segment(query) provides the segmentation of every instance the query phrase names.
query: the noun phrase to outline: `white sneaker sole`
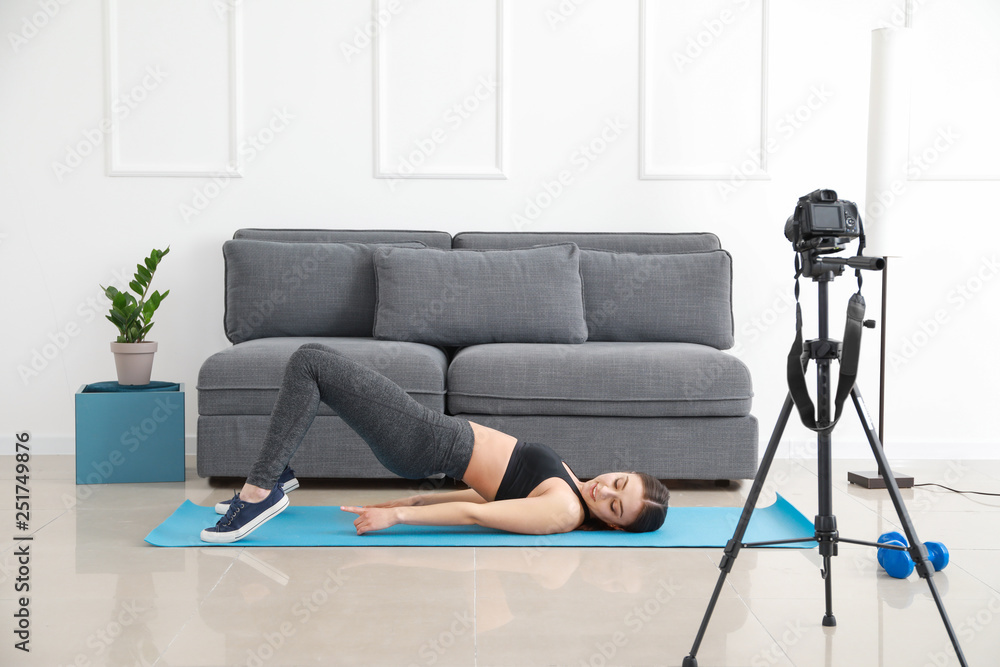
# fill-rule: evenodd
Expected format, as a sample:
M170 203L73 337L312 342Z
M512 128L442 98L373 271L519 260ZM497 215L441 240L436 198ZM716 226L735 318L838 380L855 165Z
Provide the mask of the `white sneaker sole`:
M228 510L231 500L218 502L214 507L216 514L224 515ZM281 487L286 494L300 487L297 478L294 478Z
M207 529L202 531L200 535L201 540L210 543L229 543L237 541L249 535L261 525L287 508L289 502L287 496L282 496L281 500L250 522L245 525L239 530L224 532L211 531Z

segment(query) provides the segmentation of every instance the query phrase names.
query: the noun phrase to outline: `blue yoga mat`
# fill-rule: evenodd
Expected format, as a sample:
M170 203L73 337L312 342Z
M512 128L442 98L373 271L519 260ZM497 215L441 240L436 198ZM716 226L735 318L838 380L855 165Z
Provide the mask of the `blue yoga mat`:
M291 506L242 540L231 544L212 544L200 541L199 534L202 529L215 524L219 517L212 507L203 507L186 500L176 511L145 538L146 542L160 547L211 546L441 546L528 547L546 546L583 547L721 547L732 537L743 507L670 507L665 524L656 532L632 534L621 531L583 531L541 536L515 534L476 526L438 527L398 525L385 530L358 536L353 525L356 515L328 506ZM755 509L743 542L753 542L813 537L814 524L779 494L776 502L769 507ZM804 548L815 546L814 541L781 546Z

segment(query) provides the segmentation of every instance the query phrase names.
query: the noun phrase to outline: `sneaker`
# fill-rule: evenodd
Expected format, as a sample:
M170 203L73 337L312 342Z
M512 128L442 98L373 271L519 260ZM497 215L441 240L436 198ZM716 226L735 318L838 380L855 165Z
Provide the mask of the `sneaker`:
M299 483L293 470L286 466L279 478L278 482L286 494L291 491L299 488ZM228 509L232 499L219 502L215 506L216 514L225 515Z
M244 538L265 522L283 511L289 505L287 497L279 484L276 484L269 496L261 502L253 503L242 501L237 492L230 502L226 514L212 527L203 530L200 536L202 541L214 543L230 543Z

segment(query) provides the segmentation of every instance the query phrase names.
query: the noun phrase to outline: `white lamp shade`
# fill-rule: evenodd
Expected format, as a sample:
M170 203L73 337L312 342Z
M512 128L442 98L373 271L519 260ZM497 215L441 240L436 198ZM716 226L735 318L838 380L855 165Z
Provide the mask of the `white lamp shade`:
M906 223L900 219L900 199L906 195L906 165L908 158L910 93L911 89L912 36L910 28L895 27L872 30L865 211L863 215L867 245L866 254L870 256L900 256L905 235L901 232Z

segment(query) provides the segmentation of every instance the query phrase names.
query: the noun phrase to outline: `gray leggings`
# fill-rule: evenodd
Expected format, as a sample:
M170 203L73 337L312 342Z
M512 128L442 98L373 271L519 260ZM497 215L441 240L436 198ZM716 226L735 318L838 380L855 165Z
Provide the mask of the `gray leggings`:
M388 470L402 477L418 480L441 472L457 480L463 477L472 455L474 434L468 421L439 413L417 402L400 387L383 375L320 344L306 344L293 353L288 363L260 454L247 479L248 483L266 489L272 488L299 446L317 414L320 400L326 404L367 443L377 458Z

